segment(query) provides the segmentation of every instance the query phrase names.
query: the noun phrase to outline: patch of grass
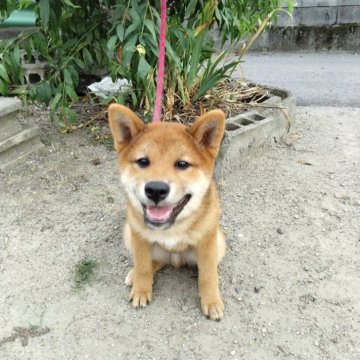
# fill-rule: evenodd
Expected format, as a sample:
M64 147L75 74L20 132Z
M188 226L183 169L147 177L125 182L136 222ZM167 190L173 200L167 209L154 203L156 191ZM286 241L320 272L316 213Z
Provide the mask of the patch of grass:
M84 259L80 261L75 265L75 287L76 289L80 289L91 282L93 279L95 274L95 270L98 266L95 260L91 259Z

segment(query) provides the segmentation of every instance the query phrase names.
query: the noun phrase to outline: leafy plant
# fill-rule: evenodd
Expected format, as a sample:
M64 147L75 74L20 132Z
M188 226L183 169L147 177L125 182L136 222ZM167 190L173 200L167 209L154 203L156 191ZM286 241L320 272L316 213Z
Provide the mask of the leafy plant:
M79 289L80 288L82 288L92 280L94 276L94 272L97 267L97 264L95 260L89 259L83 259L76 264L74 273L75 277L74 282L75 280L75 287Z
M125 78L131 83L131 91L127 94L120 94L107 101L130 102L133 108L143 108L145 115L150 114L154 103L160 17L159 12L160 2L153 0L39 0L33 6L37 16L37 29L23 32L16 38L0 42L0 53L2 57L0 68L0 94L20 94L49 105L52 120L57 113L62 123L75 122L75 113L70 104L78 100L77 89L83 76L96 73L102 75L110 72L112 79ZM245 36L250 36L266 18L274 18L274 9L280 8L281 0L189 0L174 2L168 5L168 15L166 50L165 110L171 114L176 99L186 106L194 100L203 97L209 89L228 76L238 63L239 58L229 62L227 57L232 48ZM23 50L27 59L37 54L49 63L47 78L29 88L25 86L24 73L20 61ZM30 0L8 0L1 2L0 16L5 18L12 10L29 6ZM216 44L214 31L218 31L220 44ZM219 45L227 50L218 51ZM289 10L293 4L288 0Z

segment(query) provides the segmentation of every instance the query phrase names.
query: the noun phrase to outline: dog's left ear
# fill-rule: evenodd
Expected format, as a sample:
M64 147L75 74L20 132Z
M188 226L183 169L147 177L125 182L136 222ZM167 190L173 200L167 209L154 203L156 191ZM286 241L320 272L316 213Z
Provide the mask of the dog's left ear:
M225 125L225 113L221 110L213 110L204 114L198 118L192 126L190 130L191 135L193 136L200 147L208 151L214 158L217 156L224 133Z
M118 104L110 104L108 111L109 123L111 131L113 137L116 150L120 153L124 147L128 145L138 133L144 129L145 125L141 119L132 111L128 108L122 105Z

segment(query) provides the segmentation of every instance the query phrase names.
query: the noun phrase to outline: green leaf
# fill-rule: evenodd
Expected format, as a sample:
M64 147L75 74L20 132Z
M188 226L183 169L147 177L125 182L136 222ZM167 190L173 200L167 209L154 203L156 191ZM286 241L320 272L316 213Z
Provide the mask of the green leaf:
M4 80L0 79L0 95L4 95L3 96L7 94L7 84L2 81Z
M125 36L125 32L124 27L122 24L118 24L116 28L116 31L118 38L122 43L123 41Z
M138 34L134 34L126 43L123 48L123 56L121 65L124 67L127 67L131 62L133 55L136 50L136 46L135 45L137 41L138 37Z
M107 44L107 47L108 51L112 53L114 51L116 43L118 39L119 38L115 35L113 35L109 40Z
M74 62L75 62L77 66L83 70L85 70L87 68L84 62L79 58L74 58Z
M152 36L154 41L158 40L157 39L156 35L155 30L154 22L149 19L145 19L144 23L145 27L149 30Z
M155 59L157 60L158 54L158 45L153 38L149 33L146 33L139 37L139 41L141 45L143 45L146 49L150 49L153 55L152 54L152 59L153 59L155 55Z
M142 20L141 18L137 12L134 8L131 8L129 11L130 16L131 14L132 22L133 24L140 25L142 24Z
M91 55L88 49L87 48L83 48L83 54L84 62L86 66L88 69L92 66L93 62L92 56Z
M78 42L77 39L73 38L74 39L70 39L63 44L62 49L68 50L68 48L71 52L71 50L77 43Z
M7 82L8 83L10 83L10 80L5 67L3 64L0 64L0 78L1 78Z
M16 88L11 91L11 95L15 95L21 97L28 95L28 91L24 88L22 87L18 87L20 88Z
M52 121L54 120L54 116L59 104L60 100L62 97L62 93L60 92L59 91L51 101L50 104L50 116Z
M125 32L125 36L124 37L125 39L134 31L138 28L139 24L138 23L134 23L129 26L127 28Z
M136 95L134 91L132 91L131 95L131 99L133 107L136 108L138 105L138 100Z
M36 89L36 95L38 99L39 100L44 102L47 104L49 103L52 97L52 94L51 87L48 81L44 81L39 84Z
M118 94L116 99L117 101L117 103L124 105L125 105L125 98L123 94Z
M39 31L35 33L34 34L32 38L34 42L34 48L38 51L39 51L42 56L46 58L48 57L48 48L49 50L47 38L45 36L41 31Z
M203 47L203 43L205 39L206 32L202 31L195 39L195 44L191 54L190 66L189 70L188 79L188 86L191 88L193 85L197 74L199 70L199 66L201 65L201 61L200 60L202 55L201 51Z
M229 70L234 69L238 65L239 61L234 61L224 66L217 68L212 63L207 69L202 79L200 86L195 95L193 99L195 100L203 96L210 89L215 86L220 81L226 78L229 78L227 74ZM222 53L221 56L222 59Z
M138 34L134 34L124 45L123 50L124 52L128 51L132 52L136 51L136 47L135 46L138 38Z
M141 79L144 79L147 75L152 69L152 68L148 62L147 62L145 58L141 56L139 61L137 73Z
M291 13L293 11L294 7L294 2L290 0L285 0L286 4L288 8L288 11Z
M19 65L20 67L20 53L19 46L15 46L13 53L14 59L18 67Z
M73 86L73 83L71 75L68 69L64 69L64 81L66 85Z
M101 49L99 49L101 48L97 49L94 47L96 61L97 63L97 65L102 65L102 59L103 61L102 53Z
M75 121L76 115L74 110L68 107L64 107L63 110L63 114L64 118L70 120L71 123L75 123Z
M70 86L66 84L65 85L65 91L66 93L70 98L73 102L76 102L78 99L77 95L72 86Z
M175 63L177 67L181 67L181 62L180 58L173 49L169 41L166 41L166 51L168 54L167 56L171 58L171 60Z
M80 8L80 6L75 5L69 0L62 0L65 4L73 8Z
M49 22L50 14L50 7L49 0L39 0L40 14L40 18L43 25L47 28Z
M191 0L188 4L187 8L186 6L185 14L185 18L187 18L191 16L192 15L196 5L197 1L198 0Z

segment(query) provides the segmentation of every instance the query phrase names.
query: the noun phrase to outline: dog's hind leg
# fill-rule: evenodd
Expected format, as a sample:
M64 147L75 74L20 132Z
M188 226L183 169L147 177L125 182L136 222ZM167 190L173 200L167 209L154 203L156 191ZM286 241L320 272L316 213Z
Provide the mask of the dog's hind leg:
M133 268L131 268L127 275L125 279L125 284L128 286L132 286L133 280Z
M152 262L152 266L153 274L154 274L158 271L162 269L165 265L164 263L154 260Z
M157 271L158 271L165 266L165 264L158 261L153 260L152 263L152 269L154 275ZM131 268L127 275L125 280L125 284L128 286L132 286L133 282L133 268Z

